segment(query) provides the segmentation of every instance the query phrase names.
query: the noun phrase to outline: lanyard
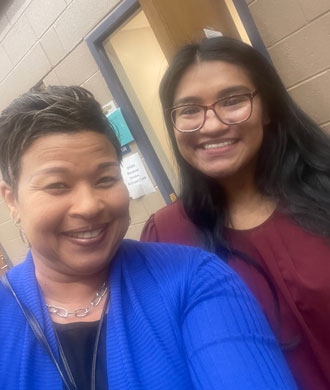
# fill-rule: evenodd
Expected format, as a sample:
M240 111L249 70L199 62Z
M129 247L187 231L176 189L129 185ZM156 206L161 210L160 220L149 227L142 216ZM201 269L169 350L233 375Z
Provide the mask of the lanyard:
M101 318L98 326L93 352L92 366L91 377L91 390L96 390L96 366L98 349L101 332L105 314L107 310L110 299L110 289L107 295L105 303L103 308ZM68 379L70 380L72 386L72 390L78 390L72 374L71 370L69 366L59 338L55 329L54 329L60 356L62 364Z
M57 360L45 335L33 313L28 309L24 303L20 301L10 283L6 274L1 276L0 280L3 285L11 294L15 299L23 313L31 329L39 342L55 365L67 389L68 390L78 390L73 377L57 335L55 331L59 351L62 363L63 363L63 370ZM95 390L96 382L96 368L97 354L101 330L105 314L109 305L110 297L110 290L109 290L102 313L98 329L94 346L92 367L91 384L91 390Z

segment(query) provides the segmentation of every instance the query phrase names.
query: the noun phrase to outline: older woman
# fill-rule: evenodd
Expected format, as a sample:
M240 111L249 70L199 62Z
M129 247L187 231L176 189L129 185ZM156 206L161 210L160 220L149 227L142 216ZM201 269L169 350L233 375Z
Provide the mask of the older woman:
M0 116L0 161L3 178L1 193L24 240L31 248L25 262L11 270L0 286L0 388L9 390L58 389L161 389L264 389L292 390L296 388L273 336L255 302L238 277L215 256L192 248L122 241L128 227L128 194L120 175L120 146L99 105L90 93L79 87L54 87L40 93L27 93L12 103Z
M142 240L178 243L203 247L226 259L253 291L269 320L280 341L286 348L286 356L300 389L330 389L330 196L330 139L291 99L272 65L257 50L239 41L223 37L205 40L198 44L189 45L180 50L167 71L162 81L160 93L165 119L182 178L182 195L180 201L156 213L148 222L142 235Z

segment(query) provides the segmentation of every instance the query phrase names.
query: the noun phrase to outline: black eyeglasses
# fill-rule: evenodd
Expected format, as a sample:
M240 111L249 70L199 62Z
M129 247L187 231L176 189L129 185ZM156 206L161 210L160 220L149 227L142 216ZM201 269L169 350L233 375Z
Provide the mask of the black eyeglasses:
M188 104L175 107L169 109L173 125L178 131L185 132L192 132L200 130L203 126L206 120L206 112L211 109L215 114L219 121L225 124L230 125L241 123L248 120L252 113L253 103L253 99L257 93L257 91L228 96L220 99L208 106L197 104Z

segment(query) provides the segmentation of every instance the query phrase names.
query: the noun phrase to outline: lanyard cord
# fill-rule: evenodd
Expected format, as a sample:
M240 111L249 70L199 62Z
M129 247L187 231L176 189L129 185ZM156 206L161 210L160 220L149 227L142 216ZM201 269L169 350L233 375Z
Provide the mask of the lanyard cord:
M60 355L65 373L62 370L57 360L45 335L33 313L26 307L24 303L19 300L8 279L6 274L1 276L0 281L7 290L15 299L23 313L32 331L39 342L55 365L65 385L68 390L78 390L64 354L63 350L58 338L56 331L55 332ZM102 314L98 329L94 347L92 368L91 389L95 390L96 380L96 364L99 341L103 320L109 304L110 298L110 292L108 292Z
M110 288L106 297L105 304L102 311L100 322L99 322L95 341L94 346L92 363L91 378L91 390L96 390L96 369L97 355L99 342L102 326L104 319L105 315L107 311L110 300ZM72 389L77 390L77 386L75 382L64 352L59 338L55 329L54 329L57 341L60 357L63 364L63 367L70 381L75 388Z
M97 357L98 349L102 327L105 315L107 313L110 301L110 297L111 291L109 287L108 292L108 293L106 297L105 305L104 305L102 313L100 322L98 328L95 342L94 347L93 355L91 379L91 390L95 390L96 388L96 369Z

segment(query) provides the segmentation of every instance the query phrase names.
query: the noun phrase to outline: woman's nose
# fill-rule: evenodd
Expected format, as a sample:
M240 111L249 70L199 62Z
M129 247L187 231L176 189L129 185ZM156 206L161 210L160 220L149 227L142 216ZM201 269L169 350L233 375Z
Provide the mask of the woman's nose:
M73 217L77 217L85 219L92 219L99 215L102 211L104 207L104 203L102 201L99 197L94 189L88 186L84 186L78 189L74 192L72 202L72 206L69 214Z
M201 129L200 128L200 132L205 133L212 133L214 132L227 130L229 127L229 125L225 124L219 120L215 112L212 108L211 108L206 111L205 116L205 121Z

